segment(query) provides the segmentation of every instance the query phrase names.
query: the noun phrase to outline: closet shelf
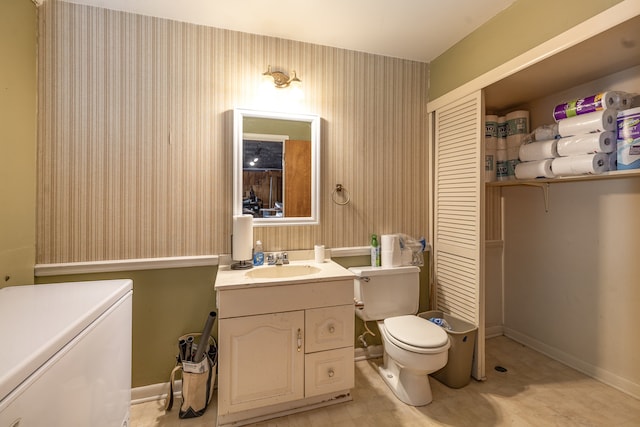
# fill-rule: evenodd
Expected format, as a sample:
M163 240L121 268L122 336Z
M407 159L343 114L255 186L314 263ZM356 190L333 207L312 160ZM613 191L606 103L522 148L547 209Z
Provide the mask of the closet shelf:
M589 181L615 179L634 177L640 176L640 169L634 169L632 170L627 170L611 171L596 175L585 175L550 178L542 178L522 180L499 181L485 182L486 186L491 187L499 187L525 185L533 185L545 183L561 183L581 181Z

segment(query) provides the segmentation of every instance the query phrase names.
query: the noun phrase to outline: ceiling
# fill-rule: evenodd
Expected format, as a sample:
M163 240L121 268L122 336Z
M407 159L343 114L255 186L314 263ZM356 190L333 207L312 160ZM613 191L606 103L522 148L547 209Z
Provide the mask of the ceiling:
M517 0L285 0L186 0L64 0L70 2L244 32L275 37L423 62L431 61Z

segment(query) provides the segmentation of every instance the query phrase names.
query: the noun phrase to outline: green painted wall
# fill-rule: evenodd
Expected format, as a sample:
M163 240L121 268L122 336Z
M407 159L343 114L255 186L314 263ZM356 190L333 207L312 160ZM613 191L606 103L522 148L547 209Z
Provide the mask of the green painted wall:
M216 310L214 284L218 267L192 267L167 269L41 277L35 281L39 284L63 282L131 278L134 286L133 299L132 364L132 388L167 382L175 361L177 337L187 333L201 332L209 312ZM428 307L428 269L423 267L421 273L420 311L426 311ZM333 259L344 267L368 265L370 258L366 256ZM356 333L354 340L364 332L363 322L356 317ZM366 337L369 344L381 344L378 335L374 338ZM217 321L212 335L217 338ZM370 324L371 329L378 334L374 324ZM356 341L356 347L362 347L361 343Z
M0 225L0 287L12 285L33 283L33 270L35 262L35 241L36 137L36 104L37 82L36 78L37 38L37 15L36 8L30 0L1 0L0 5L0 99Z
M243 120L243 131L247 133L272 134L289 136L289 139L296 140L311 140L311 126L310 122L273 119L269 119L252 117L245 117Z
M73 275L37 278L36 282L40 284L61 282L129 278L133 280L132 359L132 387L136 387L167 382L175 361L177 338L184 334L202 331L209 312L215 310L215 301L214 284L217 267L192 267L138 271Z
M551 0L518 0L430 63L430 79L429 98L433 100L466 83L517 56L573 27L622 1L623 0L567 0L563 1Z

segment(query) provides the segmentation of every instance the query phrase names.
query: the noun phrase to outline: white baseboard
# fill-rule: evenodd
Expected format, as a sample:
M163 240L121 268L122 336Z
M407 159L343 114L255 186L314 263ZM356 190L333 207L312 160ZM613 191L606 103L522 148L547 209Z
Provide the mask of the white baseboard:
M383 355L383 345L369 345L367 348L361 347L356 348L354 353L355 361L357 361L375 358L382 357Z
M138 404L153 401L166 399L169 388L169 383L167 382L132 388L131 393L131 404ZM366 348L356 348L354 352L354 361L364 360L374 358L382 357L383 353L383 349L382 345L371 345ZM177 379L174 383L174 396L179 398L181 391L182 381Z
M625 378L619 376L597 366L592 365L560 350L539 341L533 338L514 330L504 327L504 335L535 350L548 356L601 382L632 396L637 399L640 399L640 385L632 382Z
M164 383L158 383L140 387L132 388L131 395L131 404L136 404L159 400L166 399L169 388L169 382ZM176 380L174 383L174 397L180 395L182 385L181 380Z
M485 337L486 339L504 335L504 330L503 326L499 325L494 326L486 327L485 328Z

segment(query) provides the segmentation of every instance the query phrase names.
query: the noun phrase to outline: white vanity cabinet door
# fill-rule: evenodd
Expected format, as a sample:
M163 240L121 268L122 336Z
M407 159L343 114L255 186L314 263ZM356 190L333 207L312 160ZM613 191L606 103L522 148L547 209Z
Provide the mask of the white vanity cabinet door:
M354 313L353 304L338 306L306 310L305 326L306 334L305 352L309 353L344 347L353 346L354 340Z
M305 396L309 397L344 390L350 389L354 387L354 351L353 346L337 349L308 354L305 356Z
M219 369L226 374L219 376L219 415L266 406L304 398L304 311L297 311L223 319L219 320Z

